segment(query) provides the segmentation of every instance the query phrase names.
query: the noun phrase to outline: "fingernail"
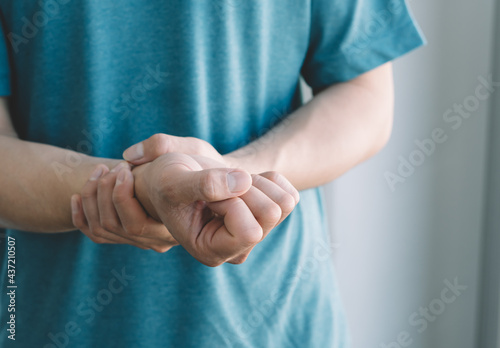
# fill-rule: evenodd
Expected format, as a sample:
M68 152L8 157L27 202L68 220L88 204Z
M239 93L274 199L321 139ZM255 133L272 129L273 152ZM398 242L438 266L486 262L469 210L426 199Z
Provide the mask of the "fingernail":
M121 162L110 171L111 173L118 172L123 168L124 168L129 165L125 162Z
M140 159L144 156L144 146L142 142L128 148L123 154L124 159L128 161L136 161Z
M103 170L102 166L98 166L91 175L90 179L88 180L93 181L94 181L98 179L98 178L102 176L103 172Z
M77 195L73 195L71 198L71 208L73 213L78 213L79 210L77 198Z
M238 171L234 171L227 174L227 182L229 190L234 193L237 192L243 191L248 188L248 181L249 183L248 175L244 172Z
M121 184L125 181L126 177L126 173L127 174L125 169L122 169L118 174L116 181L116 186Z

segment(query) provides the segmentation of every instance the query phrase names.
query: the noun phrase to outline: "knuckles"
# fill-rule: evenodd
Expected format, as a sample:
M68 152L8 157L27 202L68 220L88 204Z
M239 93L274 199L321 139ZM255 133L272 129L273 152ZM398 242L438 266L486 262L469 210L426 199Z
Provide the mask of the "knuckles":
M215 260L205 260L200 262L204 264L204 265L213 268L218 267L224 263L225 262L221 260L217 260L213 259Z
M82 190L81 195L82 199L86 200L87 199L93 198L96 194L96 191L95 186L87 184L86 184Z
M263 234L263 230L261 226L259 225L254 226L256 227L249 228L240 234L238 237L242 245L248 246L252 246L258 243L262 240Z
M278 203L283 213L288 215L291 211L292 212L296 205L296 201L294 197L290 194L285 194L280 197L280 199Z
M127 197L116 190L114 190L112 196L112 202L116 205L120 205L124 203L125 203L128 198Z
M191 151L196 154L203 155L209 155L212 154L208 151L207 151L211 146L209 143L201 139L193 137L187 137L183 139L190 144Z
M220 183L220 178L218 174L213 171L208 171L202 176L200 186L202 193L202 194L206 199L208 201L215 201L217 198L217 188L219 181Z
M150 141L148 145L150 146L149 150L152 152L153 156L157 157L168 152L169 151L171 140L172 142L172 137L162 133L157 133L150 137Z
M151 247L151 249L158 253L164 253L170 250L171 248L171 246L155 246Z
M198 252L194 252L196 253L192 253L192 256L205 266L213 268L218 267L223 264L228 260L224 258L223 258L215 253L211 252L204 252L200 253Z
M105 240L105 233L104 229L100 228L95 228L91 230L91 234L93 234L96 239L101 240ZM97 244L101 244L103 243L99 243Z
M235 265L239 265L245 263L248 258L248 257L251 252L251 248L248 252L248 250L244 252L244 253L229 259L223 259L217 256L201 258L197 258L200 262L206 266L213 268L218 267L225 263L233 264Z
M249 252L245 254L232 259L229 261L227 262L229 263L237 265L243 264L247 259L250 253Z
M273 203L268 205L265 210L265 219L270 222L272 223L276 223L281 219L282 213L282 208L277 204Z
M94 236L93 242L97 244L108 244L108 243L105 239L99 238L95 238Z
M106 187L114 184L115 178L113 177L107 176L103 176L105 177L100 178L97 182L98 189L101 190Z
M139 237L145 234L147 227L148 227L144 220L138 228L125 229L125 233L128 235L136 237Z
M275 171L270 171L262 174L262 176L263 176L272 181L276 183L283 179L283 177L282 175Z
M231 262L227 262L229 263L237 265L239 265L243 264L246 260L246 258L240 258L233 260Z
M110 232L116 233L120 228L119 224L113 219L102 219L100 223L101 223L102 228Z

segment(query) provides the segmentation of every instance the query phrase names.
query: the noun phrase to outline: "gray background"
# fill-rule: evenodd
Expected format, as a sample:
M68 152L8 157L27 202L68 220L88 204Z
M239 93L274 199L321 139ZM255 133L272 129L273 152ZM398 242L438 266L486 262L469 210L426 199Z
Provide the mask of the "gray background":
M396 112L393 136L389 144L380 154L326 187L330 224L335 241L341 243L334 256L339 281L352 334L353 348L380 347L396 340L400 332L407 331L412 339L411 347L442 348L498 347L498 260L496 251L500 245L496 237L500 233L499 182L500 127L498 117L500 110L500 89L488 99L480 102L480 107L454 131L443 119L444 112L469 96L474 96L479 76L485 76L496 71L495 46L500 36L495 21L496 2L492 0L421 0L410 2L413 12L429 42L428 46L395 62L396 98ZM430 137L436 127L442 128L448 137L405 182L396 186L396 191L392 193L383 175L388 171L397 173L398 156L408 157L417 148L414 141ZM440 297L446 279L452 282L455 277L468 288L420 333L409 322L410 315Z

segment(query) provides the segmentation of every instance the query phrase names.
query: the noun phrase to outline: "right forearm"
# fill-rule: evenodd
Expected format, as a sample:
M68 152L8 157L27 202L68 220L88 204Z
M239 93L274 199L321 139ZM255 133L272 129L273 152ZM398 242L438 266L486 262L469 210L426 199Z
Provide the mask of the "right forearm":
M52 146L24 141L5 135L0 135L0 151L1 155L0 176L0 227L12 228L35 232L62 232L74 229L71 219L70 196L75 193L80 193L83 186L98 163L102 163L111 167L117 164L119 160L90 157L76 152Z

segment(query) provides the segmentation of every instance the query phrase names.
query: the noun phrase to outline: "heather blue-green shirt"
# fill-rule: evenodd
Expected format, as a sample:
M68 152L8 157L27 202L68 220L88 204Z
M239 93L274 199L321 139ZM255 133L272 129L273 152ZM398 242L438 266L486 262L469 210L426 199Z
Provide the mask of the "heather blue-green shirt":
M10 113L19 138L57 146L101 157L120 158L123 149L156 133L199 137L211 143L221 153L231 152L263 134L301 105L300 76L317 92L335 83L350 80L421 45L423 41L402 0L119 0L0 0L0 95L10 95ZM336 249L329 239L319 189L301 191L301 200L295 211L258 246L243 265L224 265L212 269L197 262L179 245L163 255L124 245L96 245L78 231L56 234L38 234L8 229L7 235L16 239L15 312L8 311L7 239L0 239L1 315L0 347L280 347L348 347L346 326L330 257ZM62 176L76 164L70 157L62 163L51 163L54 175ZM15 325L7 324L14 313ZM45 204L41 198L32 205Z

